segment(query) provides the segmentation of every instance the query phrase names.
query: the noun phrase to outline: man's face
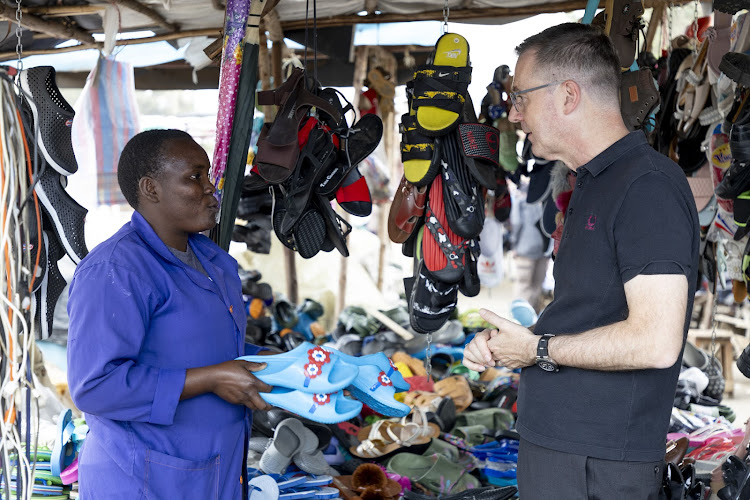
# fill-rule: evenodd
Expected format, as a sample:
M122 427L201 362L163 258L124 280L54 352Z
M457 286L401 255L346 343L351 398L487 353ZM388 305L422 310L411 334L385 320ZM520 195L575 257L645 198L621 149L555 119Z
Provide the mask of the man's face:
M554 152L559 151L560 146L556 132L558 119L557 111L554 106L554 92L558 90L558 84L521 94L516 97L516 104L510 108L509 121L520 124L532 145L532 152L538 157L553 160L559 159ZM527 52L519 57L515 70L511 92L517 92L552 83L544 80L535 69L535 56L533 52Z
M195 233L205 231L215 226L218 204L213 195L215 190L209 179L209 160L204 149L193 140L172 140L165 148L165 161L163 169L155 180L160 184L160 212L173 231L181 233Z

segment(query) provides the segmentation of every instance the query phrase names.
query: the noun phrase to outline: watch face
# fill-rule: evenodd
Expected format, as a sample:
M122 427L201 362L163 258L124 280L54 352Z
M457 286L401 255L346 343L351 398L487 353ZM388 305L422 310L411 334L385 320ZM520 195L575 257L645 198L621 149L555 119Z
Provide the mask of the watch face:
M558 368L556 364L552 362L543 360L537 362L537 364L542 370L550 372L554 372L558 370Z

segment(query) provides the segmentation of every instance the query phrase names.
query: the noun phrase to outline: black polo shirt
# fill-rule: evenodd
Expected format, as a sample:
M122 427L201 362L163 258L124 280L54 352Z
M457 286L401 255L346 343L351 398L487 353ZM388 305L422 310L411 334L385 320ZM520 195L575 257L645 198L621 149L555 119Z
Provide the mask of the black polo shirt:
M554 266L555 287L554 300L543 312L535 329L536 334L573 334L624 320L629 316L623 284L639 274L684 274L690 284L684 330L687 335L698 271L699 231L696 207L684 173L676 164L650 147L641 131L628 134L578 170L576 183L565 219L563 234ZM566 452L610 460L653 461L663 459L665 442L681 359L670 368L629 371L593 371L562 366L558 373L548 373L533 365L522 370L518 404L518 429L522 437L540 446Z

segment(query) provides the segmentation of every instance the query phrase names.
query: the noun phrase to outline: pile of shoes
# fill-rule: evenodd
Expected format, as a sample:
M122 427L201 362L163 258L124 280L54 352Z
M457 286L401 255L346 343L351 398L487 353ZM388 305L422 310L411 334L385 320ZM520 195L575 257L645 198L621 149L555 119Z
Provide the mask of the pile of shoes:
M276 90L258 92L258 103L262 105L274 105L278 107L275 120L264 125L258 140L258 150L250 177L244 185L249 190L271 187L273 201L272 226L277 237L287 247L298 252L304 258L311 258L319 252L336 250L348 257L346 239L352 227L334 211L331 202L335 199L341 208L353 215L363 217L371 214L372 204L367 183L356 167L379 145L383 132L383 123L377 115L367 114L350 127L345 114L353 109L349 102L342 105L340 93L331 88L321 88L317 83L307 78L304 70L296 68L285 82ZM318 116L311 114L314 107Z
M22 90L19 109L30 154L35 156L30 160L38 173L33 183L35 196L41 206L41 214L33 211L35 203L28 204L33 210L25 210L23 216L24 230L29 232L32 241L40 241L43 246L38 260L40 272L33 278L32 290L35 294L36 309L35 320L39 325L39 338L44 339L51 335L55 305L66 284L58 266L58 261L66 255L76 264L88 254L84 234L84 227L87 210L76 202L66 191L67 178L79 169L72 148L71 129L74 111L57 87L54 67L42 66L21 71L19 80Z
M403 253L416 261L414 277L404 279L412 329L421 334L437 331L448 319L455 308L459 289L464 295L473 296L479 293L477 262L480 251L477 239L484 225L484 190L497 188L496 172L498 168L498 129L478 123L468 92L471 75L468 44L465 38L455 33L446 33L439 38L427 64L416 69L413 80L406 84L410 111L401 118L402 141L401 146L404 174L391 206L388 222L389 235L392 241L403 244Z

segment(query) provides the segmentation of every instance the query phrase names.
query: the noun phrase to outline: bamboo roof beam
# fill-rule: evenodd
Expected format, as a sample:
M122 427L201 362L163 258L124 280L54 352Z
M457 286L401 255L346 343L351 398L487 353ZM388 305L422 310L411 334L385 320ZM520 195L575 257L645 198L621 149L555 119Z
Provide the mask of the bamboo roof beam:
M21 21L22 26L32 31L44 33L60 39L73 39L85 44L95 44L96 42L91 34L80 28L73 26L69 26L60 22L54 21L46 20L34 15L23 15ZM0 3L0 19L4 19L10 21L15 22L16 13L15 9L4 4Z
M147 17L153 21L159 26L169 31L174 32L179 30L179 25L169 22L159 13L153 9L141 3L137 0L114 0L114 3L139 13Z
M23 13L48 17L61 17L77 15L82 15L97 14L106 8L106 4L92 4L88 5L80 5L68 6L60 5L38 6L22 8Z
M116 46L139 44L202 36L213 37L221 37L221 28L203 29L189 30L148 37L125 40L116 40ZM50 54L63 53L89 49L100 49L103 44L94 42L68 47L48 49L30 50L24 50L23 56ZM10 60L17 57L15 52L5 52L0 54L0 61Z

